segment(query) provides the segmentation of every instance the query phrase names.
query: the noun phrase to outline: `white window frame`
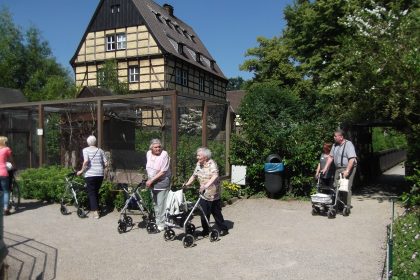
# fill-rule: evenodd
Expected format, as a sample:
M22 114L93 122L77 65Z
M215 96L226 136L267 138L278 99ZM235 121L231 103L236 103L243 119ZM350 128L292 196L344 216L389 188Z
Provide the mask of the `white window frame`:
M130 66L129 69L129 74L128 72L129 78L129 83L132 83L139 82L139 67L137 66Z
M113 35L108 35L106 38L106 51L114 51L116 47L115 36Z
M188 86L188 71L180 68L176 68L175 71L175 77L176 83L184 86Z
M117 34L116 35L116 44L117 50L127 49L126 48L127 42L127 38L125 33L119 33Z
M199 79L199 91L200 91L204 92L205 88L205 80L204 76L201 76L200 74Z

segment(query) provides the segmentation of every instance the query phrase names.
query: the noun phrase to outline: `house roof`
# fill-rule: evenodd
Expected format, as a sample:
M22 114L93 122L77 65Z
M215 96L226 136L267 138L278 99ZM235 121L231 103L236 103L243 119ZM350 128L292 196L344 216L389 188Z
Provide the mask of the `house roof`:
M27 100L26 98L21 91L16 89L6 88L0 87L0 104L19 103L23 102L27 102Z
M113 95L111 91L107 89L95 87L89 87L85 86L80 92L77 97L77 98L90 97L105 96L109 96Z
M230 108L231 112L236 113L238 110L240 103L245 95L246 93L246 91L242 90L235 90L233 91L227 91L226 94L226 98L229 102L230 104Z
M223 73L209 52L192 28L174 15L172 6L165 4L163 8L152 0L130 0L129 4L123 0L101 0L94 14L74 56L71 60L71 64L73 65L79 51L88 33L94 31L98 31L98 24L94 22L103 7L114 5L120 2L130 6L133 4L139 14L137 18L132 15L133 11L129 9L121 9L120 16L121 20L116 19L114 28L119 28L122 20L125 16L125 13L129 13L129 17L133 18L129 24L134 24L144 23L154 38L156 42L164 54L169 54L190 63L191 64L221 78L226 79ZM181 45L182 53L179 52L179 45ZM104 31L106 25L101 24ZM197 59L197 52L199 55L199 59Z

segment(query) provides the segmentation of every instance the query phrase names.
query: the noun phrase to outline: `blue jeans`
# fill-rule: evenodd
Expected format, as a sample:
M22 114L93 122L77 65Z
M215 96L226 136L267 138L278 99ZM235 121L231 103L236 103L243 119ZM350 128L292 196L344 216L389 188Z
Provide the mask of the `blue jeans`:
M9 199L9 177L4 177L0 176L0 185L1 189L0 189L3 193L3 209L8 209Z

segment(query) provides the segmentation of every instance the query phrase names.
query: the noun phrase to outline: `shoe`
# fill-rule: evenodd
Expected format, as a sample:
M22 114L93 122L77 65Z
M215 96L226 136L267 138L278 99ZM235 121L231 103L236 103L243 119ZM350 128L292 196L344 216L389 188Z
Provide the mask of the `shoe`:
M99 219L100 217L99 213L97 212L99 211L94 211L93 219L94 218L95 219Z
M207 231L202 231L199 235L203 237L208 237L209 236L209 232Z
M159 226L157 227L158 231L163 231L164 230L164 226Z
M227 230L221 230L219 235L222 236L228 235L229 233L229 231Z
M4 215L6 216L11 214L9 210L8 209L4 209Z

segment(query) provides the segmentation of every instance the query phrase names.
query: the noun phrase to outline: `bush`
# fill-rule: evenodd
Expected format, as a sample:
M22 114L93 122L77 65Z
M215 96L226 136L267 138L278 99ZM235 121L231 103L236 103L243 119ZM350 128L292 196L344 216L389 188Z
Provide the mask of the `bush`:
M404 203L406 208L416 207L420 207L420 170L417 165L417 167L415 167L413 171L413 175L409 176L406 177L407 181L412 184L411 186L410 193L404 193L402 197L402 199Z
M286 191L288 195L297 196L309 194L312 186L312 179L324 141L327 140L332 141L331 136L333 128L326 125L325 120L320 120L311 115L311 109L305 107L304 102L289 89L282 89L275 85L267 84L259 84L248 91L240 105L239 113L242 119L242 133L232 137L231 163L247 166L247 181L256 194L264 190L264 163L268 155L275 153L282 157L286 168Z
M395 223L393 236L394 240L393 260L394 260L392 269L393 273L393 279L397 280L402 279L414 279L420 276L420 211L412 212L402 217L398 218Z
M30 199L34 199L51 202L60 202L63 196L65 189L65 176L72 172L71 169L58 166L48 166L36 169L27 169L21 172L18 179L21 189L21 194L23 198ZM110 210L114 209L114 204L115 194L111 191L115 188L112 183L108 181L104 181L100 189L100 204ZM88 206L87 192L78 192L77 197L81 206ZM76 183L83 185L85 180L81 177L75 177L74 179Z

